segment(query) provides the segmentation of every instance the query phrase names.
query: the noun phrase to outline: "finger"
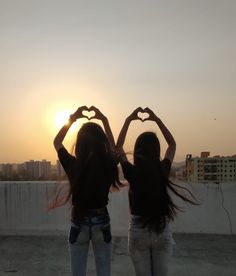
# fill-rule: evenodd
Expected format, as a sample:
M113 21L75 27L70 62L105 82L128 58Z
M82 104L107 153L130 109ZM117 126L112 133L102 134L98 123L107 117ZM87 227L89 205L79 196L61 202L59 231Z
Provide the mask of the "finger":
M150 108L147 107L142 111L146 112L150 112L151 111Z
M144 110L140 107L139 107L134 111L138 112L142 112Z
M92 110L95 111L99 109L94 106L91 106L90 109L91 112Z
M89 118L90 120L95 119L96 119L96 115L93 116Z
M135 109L137 110L134 110L131 114L131 115L133 118L134 119L139 118L138 113L142 111Z
M138 114L136 113L140 112L141 108L139 107L135 109L134 109L132 113L130 114Z
M78 110L88 110L88 107L84 105L84 106L79 107Z

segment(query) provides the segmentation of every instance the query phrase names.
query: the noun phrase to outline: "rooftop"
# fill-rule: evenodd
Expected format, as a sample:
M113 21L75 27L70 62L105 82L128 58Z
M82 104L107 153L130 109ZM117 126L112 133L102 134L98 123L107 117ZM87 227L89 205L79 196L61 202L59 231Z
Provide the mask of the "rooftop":
M21 276L56 276L70 276L70 267L67 246L67 236L0 236L0 276L12 275ZM196 234L174 234L176 245L169 266L169 276L212 276L236 276L236 235L218 235ZM134 270L129 256L127 250L127 237L113 237L112 272L114 276L134 276ZM95 266L92 252L90 250L88 264L88 272L87 276L95 276Z

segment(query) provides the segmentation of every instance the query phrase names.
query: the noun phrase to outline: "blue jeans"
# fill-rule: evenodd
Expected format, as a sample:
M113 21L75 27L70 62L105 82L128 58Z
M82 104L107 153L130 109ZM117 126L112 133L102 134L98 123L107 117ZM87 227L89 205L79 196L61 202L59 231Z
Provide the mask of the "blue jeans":
M130 228L129 226L128 244L129 250L134 267L135 268L136 276L166 276L168 272L168 262L172 252L173 241L171 232L168 224L164 230L164 231L158 234L155 232L141 226L137 221L137 216L131 215Z
M111 240L110 219L108 214L101 214L103 215L89 216L85 216L81 219L77 225L72 223L71 228L69 234L69 249L70 253L72 276L85 276L87 269L87 260L90 241L91 241L95 258L96 270L98 276L111 276Z

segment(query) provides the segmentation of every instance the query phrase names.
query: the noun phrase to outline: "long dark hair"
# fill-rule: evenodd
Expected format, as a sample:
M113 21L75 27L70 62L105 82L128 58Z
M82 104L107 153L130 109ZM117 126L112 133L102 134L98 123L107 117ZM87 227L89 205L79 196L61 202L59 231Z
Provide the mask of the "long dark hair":
M118 170L116 159L114 154L111 150L111 147L107 137L101 126L92 122L90 122L83 125L77 135L75 147L75 153L76 161L73 168L72 167L74 177L71 180L71 184L70 195L76 196L77 192L78 182L83 179L84 173L88 172L89 169L89 175L97 174L101 170L105 170L110 176L111 186L117 187L120 183L119 179Z
M168 191L172 192L183 200L192 204L197 204L194 195L186 188L173 183L169 178L169 172L160 160L160 143L158 138L154 132L144 132L136 139L134 150L134 165L141 180L143 185L146 185L145 189L148 190L148 199L147 206L144 207L144 215L141 216L141 221L143 225L158 232L163 230L166 225L167 221L173 220L177 214L177 210L182 210L174 203ZM183 189L189 193L192 199L186 197L176 190L178 188Z
M111 147L107 137L101 126L93 122L89 122L82 125L82 126L78 132L74 149L75 149L75 160L74 164L68 172L69 182L62 183L56 187L55 198L49 206L48 210L56 208L61 206L67 203L72 198L72 206L77 199L79 194L79 187L83 189L83 187L87 189L86 185L90 176L94 176L98 175L101 171L105 171L106 175L108 175L110 184L118 190L120 182L118 171L117 161L115 156L111 149Z

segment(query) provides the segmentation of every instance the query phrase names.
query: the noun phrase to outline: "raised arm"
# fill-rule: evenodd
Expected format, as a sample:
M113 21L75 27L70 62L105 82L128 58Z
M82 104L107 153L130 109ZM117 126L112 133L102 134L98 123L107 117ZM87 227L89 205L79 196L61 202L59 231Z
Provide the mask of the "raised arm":
M123 147L124 145L125 140L129 126L132 120L141 120L138 116L138 112L143 112L143 111L141 107L139 107L133 111L126 119L118 137L117 141L116 148L120 161L121 162L123 162L127 160L127 158Z
M67 124L66 124L60 129L58 133L54 139L54 146L57 152L60 148L64 147L63 146L63 141L68 131L73 123L79 118L88 118L82 113L84 110L88 110L89 109L85 106L82 106L78 108L76 112L71 115L70 116Z
M115 143L112 131L110 127L109 121L105 115L97 108L95 106L91 106L89 109L89 111L94 111L95 113L95 115L89 119L97 119L102 121L104 128L104 130L108 139L112 152L115 153Z
M147 107L143 110L149 114L149 117L144 120L150 120L156 122L156 123L160 129L168 145L168 147L165 154L165 158L169 159L172 163L174 158L176 149L176 143L174 138L170 132L164 124L159 117L157 117L153 111Z

